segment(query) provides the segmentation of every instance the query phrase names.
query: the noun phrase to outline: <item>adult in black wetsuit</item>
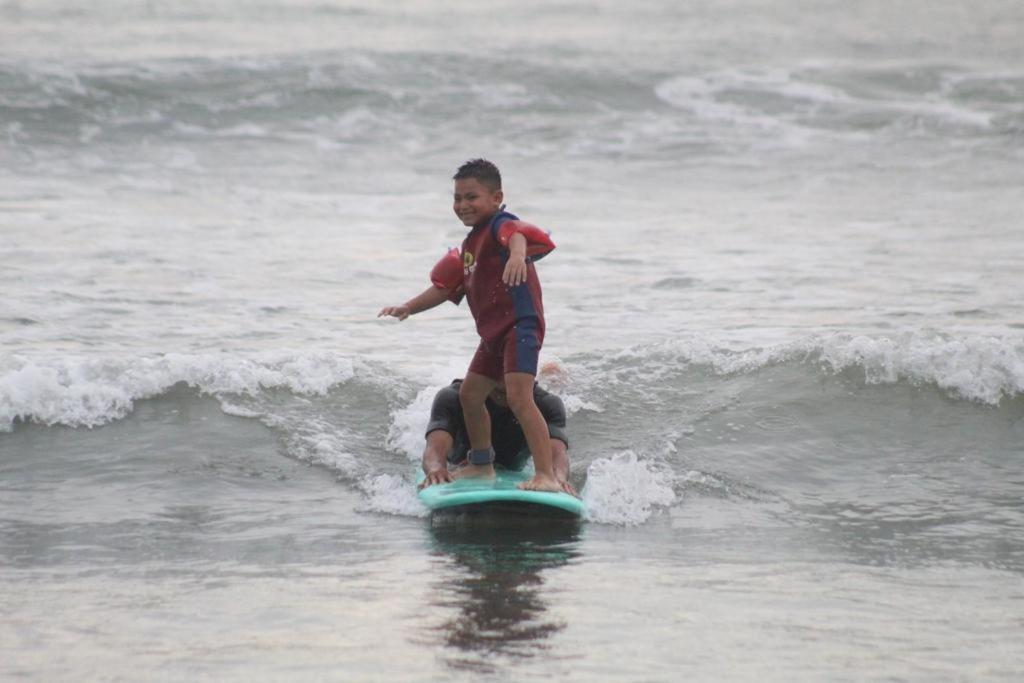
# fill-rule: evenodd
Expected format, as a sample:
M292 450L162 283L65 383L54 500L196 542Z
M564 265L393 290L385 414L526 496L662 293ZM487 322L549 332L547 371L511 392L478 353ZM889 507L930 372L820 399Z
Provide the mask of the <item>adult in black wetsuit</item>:
M462 381L458 379L437 393L432 406L430 420L426 432L426 445L421 463L426 477L421 486L425 487L466 476L490 476L492 467L468 464L469 439L465 428L459 396L459 387ZM495 454L495 464L510 470L521 470L530 457L524 433L507 403L503 385L498 385L487 398L486 406L491 417L492 444ZM565 492L577 495L569 481L568 438L566 432L566 413L562 399L534 384L534 400L548 425L555 475Z

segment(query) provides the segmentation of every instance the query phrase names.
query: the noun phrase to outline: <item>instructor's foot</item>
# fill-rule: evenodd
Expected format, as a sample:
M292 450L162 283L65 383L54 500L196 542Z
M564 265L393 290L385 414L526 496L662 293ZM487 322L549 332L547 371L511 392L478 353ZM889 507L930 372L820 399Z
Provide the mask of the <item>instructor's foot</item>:
M452 472L452 479L471 478L495 479L495 470L493 465L479 465L467 464Z
M547 475L535 474L533 478L518 485L518 488L524 490L541 491L560 492L564 490L561 484L555 477Z

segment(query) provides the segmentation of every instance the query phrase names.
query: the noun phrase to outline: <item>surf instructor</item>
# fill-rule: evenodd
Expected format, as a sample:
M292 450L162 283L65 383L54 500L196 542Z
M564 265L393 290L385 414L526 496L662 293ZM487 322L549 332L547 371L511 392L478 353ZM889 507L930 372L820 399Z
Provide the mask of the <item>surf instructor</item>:
M426 444L422 459L422 467L426 476L421 488L465 477L494 477L494 464L513 471L521 470L530 458L525 435L508 404L504 384L497 385L487 397L486 406L491 419L492 443L495 454L495 463L487 465L475 465L468 462L467 453L470 447L469 437L465 427L459 393L462 380L457 379L437 393L432 405L430 419L426 431ZM578 495L568 480L569 471L568 442L564 404L559 397L546 391L534 383L534 400L548 427L555 476L564 491L574 496Z

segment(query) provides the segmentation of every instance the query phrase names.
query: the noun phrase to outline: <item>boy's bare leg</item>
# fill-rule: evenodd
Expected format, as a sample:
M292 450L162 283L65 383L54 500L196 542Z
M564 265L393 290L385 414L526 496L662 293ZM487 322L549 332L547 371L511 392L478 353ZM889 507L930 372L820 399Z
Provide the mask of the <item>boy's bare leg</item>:
M493 379L468 371L459 391L460 402L462 407L464 421L470 441L471 448L475 450L491 448L491 425L490 416L485 403L487 397L497 384ZM478 465L468 464L453 473L453 478L472 477L494 477L494 465Z
M531 480L522 483L519 487L528 490L551 491L557 492L564 490L555 475L548 426L533 398L534 376L527 373L512 372L505 375L505 384L509 405L521 425L534 461L535 475Z
M569 481L569 461L566 444L559 439L553 438L549 440L552 454L553 471L563 491L579 498L579 495Z

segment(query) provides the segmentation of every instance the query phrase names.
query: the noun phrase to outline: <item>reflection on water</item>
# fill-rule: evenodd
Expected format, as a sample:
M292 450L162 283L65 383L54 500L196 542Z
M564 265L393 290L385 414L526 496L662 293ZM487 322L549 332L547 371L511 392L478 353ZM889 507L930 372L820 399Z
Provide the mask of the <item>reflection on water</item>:
M439 633L452 652L448 662L454 668L484 673L492 671L499 662L519 658L530 658L547 649L545 640L565 628L565 623L549 615L543 592L543 571L566 565L579 556L579 525L558 520L524 526L511 519L460 516L456 518L434 517L430 531L440 577L435 584L431 607L457 611L456 615L441 624L428 638L434 642Z

